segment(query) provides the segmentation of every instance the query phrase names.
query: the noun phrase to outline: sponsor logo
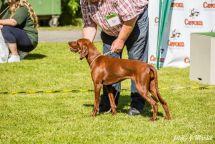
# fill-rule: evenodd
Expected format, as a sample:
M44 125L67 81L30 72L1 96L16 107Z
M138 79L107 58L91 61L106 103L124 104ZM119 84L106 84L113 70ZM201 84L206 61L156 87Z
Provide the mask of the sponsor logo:
M194 8L190 11L189 16L189 18L187 18L184 20L184 24L187 26L203 26L204 24L202 20L198 20L200 13L200 11Z
M160 53L163 54L165 51L165 49L160 49Z
M188 64L189 62L190 64L190 58L189 57L185 57L184 59L184 63Z
M184 42L175 42L169 41L168 46L173 47L184 47L184 45L185 47Z
M215 3L211 2L212 3L207 2L203 2L203 8L208 8L206 9L215 8Z
M195 18L193 17L198 17L200 13L199 10L198 10L194 8L193 8L190 13L189 17Z
M150 56L150 61L151 61L155 62L157 58L153 55Z
M157 24L159 23L159 17L155 17L154 19L154 23Z
M153 63L157 61L157 57L153 55L150 56L150 61L153 62ZM165 60L165 58L160 58L160 62L162 62L162 64Z
M174 29L171 34L171 37L169 38L180 38L181 34L180 32L176 31L176 29Z
M181 42L181 34L182 36L181 32L175 29L173 30L172 31L170 35L170 38L168 42L168 46L172 48L184 48L185 44L182 40Z
M184 8L184 3L180 2L173 2L171 5L172 8Z
M165 58L160 58L160 62L163 62L161 63L165 62Z
M185 25L194 26L203 26L203 21L197 21L186 19L184 21Z

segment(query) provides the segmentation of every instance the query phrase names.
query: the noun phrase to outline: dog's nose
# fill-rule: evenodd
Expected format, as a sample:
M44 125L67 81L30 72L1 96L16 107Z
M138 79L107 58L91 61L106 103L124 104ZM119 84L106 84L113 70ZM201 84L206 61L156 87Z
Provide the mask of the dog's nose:
M73 42L71 41L67 43L70 45L71 46Z

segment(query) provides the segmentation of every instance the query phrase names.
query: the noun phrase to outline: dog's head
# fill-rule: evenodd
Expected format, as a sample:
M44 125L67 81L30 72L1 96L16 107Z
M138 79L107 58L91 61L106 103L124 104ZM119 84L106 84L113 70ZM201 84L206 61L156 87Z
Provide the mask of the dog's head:
M87 56L88 54L88 49L90 44L91 44L90 40L86 39L78 39L80 40L68 42L69 46L70 46L70 50L73 52L77 53L77 51L80 55L80 58L81 60Z

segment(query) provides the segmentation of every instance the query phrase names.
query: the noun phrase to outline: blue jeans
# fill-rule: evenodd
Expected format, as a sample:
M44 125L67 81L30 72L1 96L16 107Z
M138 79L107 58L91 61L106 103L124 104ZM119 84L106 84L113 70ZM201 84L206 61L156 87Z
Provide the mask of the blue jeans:
M139 15L139 17L134 28L132 32L125 43L128 53L128 58L131 59L139 60L143 61L148 62L148 30L149 26L148 15L148 11L147 7L146 7L143 13ZM141 96L138 93L135 84L132 80L131 85L131 107L133 107L139 110L142 110L145 102ZM110 36L103 32L101 32L101 38L103 42L103 53L109 52L111 47L111 45L116 38L117 37ZM101 98L100 106L109 107L110 107L109 100L107 95L107 91L105 87L105 85L103 89L103 94ZM117 83L112 85L112 86L114 90L115 102L117 106L118 102L121 87L120 83ZM123 53L114 53L109 56L116 58L121 58L122 54Z
M6 43L16 43L17 45L18 50L24 51L25 52L29 52L33 50L34 48L31 41L25 31L19 28L10 26L3 26L2 30L2 34L4 39Z

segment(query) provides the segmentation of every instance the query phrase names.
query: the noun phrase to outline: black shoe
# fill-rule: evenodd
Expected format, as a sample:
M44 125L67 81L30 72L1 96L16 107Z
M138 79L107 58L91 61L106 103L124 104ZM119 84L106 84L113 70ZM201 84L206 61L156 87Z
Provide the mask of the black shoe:
M111 108L107 106L101 105L99 107L99 113L103 113L107 112L107 113L111 112Z
M142 111L137 109L133 107L132 106L129 110L128 115L131 116L140 115Z

